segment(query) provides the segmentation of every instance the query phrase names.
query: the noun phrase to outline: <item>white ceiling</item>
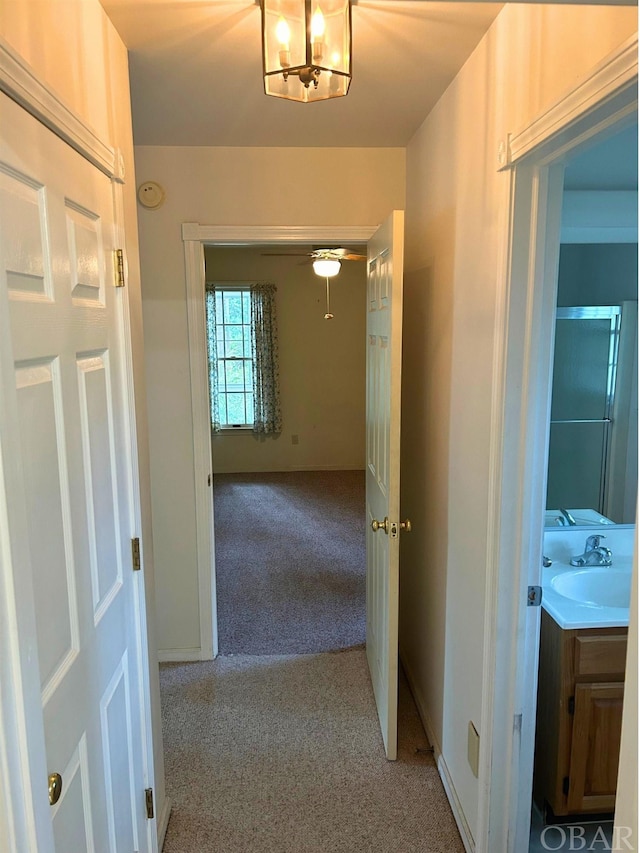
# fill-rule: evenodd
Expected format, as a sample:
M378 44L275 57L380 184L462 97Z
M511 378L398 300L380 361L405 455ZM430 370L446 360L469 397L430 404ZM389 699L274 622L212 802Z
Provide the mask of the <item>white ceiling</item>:
M416 0L360 0L353 8L353 79L347 97L304 105L266 96L263 91L261 45L261 11L252 0L100 0L129 50L135 144L144 145L343 147L404 147L467 59L501 8L503 4L458 2L445 3Z

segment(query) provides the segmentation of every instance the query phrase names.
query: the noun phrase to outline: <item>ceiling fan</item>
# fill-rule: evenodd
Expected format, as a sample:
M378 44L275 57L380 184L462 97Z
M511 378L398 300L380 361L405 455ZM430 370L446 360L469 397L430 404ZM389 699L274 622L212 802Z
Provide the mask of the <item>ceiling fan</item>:
M288 252L284 253L268 252L263 252L263 256L285 257L289 256L294 257L304 257L309 259L306 263L310 263L316 260L366 260L367 256L347 248L339 247L334 248L321 248L315 249L309 252Z
M324 315L325 320L333 319L334 315L330 308L330 279L339 273L342 260L367 260L367 256L343 247L321 248L315 249L310 252L299 253L295 252L279 253L264 252L263 255L267 256L288 257L307 257L303 264L313 263L315 273L326 279L326 311Z

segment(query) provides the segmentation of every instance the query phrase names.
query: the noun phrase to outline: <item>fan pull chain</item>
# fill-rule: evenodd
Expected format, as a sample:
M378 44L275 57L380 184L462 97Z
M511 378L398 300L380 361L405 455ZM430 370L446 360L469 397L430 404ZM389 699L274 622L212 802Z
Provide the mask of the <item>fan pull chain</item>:
M329 277L326 277L326 312L324 316L325 321L326 320L334 319L334 315L330 311L330 288Z

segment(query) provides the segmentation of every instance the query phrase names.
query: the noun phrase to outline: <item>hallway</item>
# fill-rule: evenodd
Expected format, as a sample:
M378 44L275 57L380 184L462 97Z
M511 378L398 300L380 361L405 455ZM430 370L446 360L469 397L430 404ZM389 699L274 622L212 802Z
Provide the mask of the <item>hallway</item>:
M464 850L431 753L416 709L404 679L400 685L398 762L388 762L384 755L364 650L358 648L342 652L291 656L231 656L204 663L166 664L160 667L167 787L173 805L164 848L165 853L374 853L460 853Z

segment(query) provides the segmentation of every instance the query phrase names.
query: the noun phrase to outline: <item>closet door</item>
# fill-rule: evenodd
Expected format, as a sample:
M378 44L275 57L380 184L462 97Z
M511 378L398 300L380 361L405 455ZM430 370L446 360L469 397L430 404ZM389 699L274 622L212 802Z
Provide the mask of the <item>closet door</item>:
M132 571L133 489L128 428L130 418L122 293L114 287L114 204L111 180L10 99L0 94L0 519L2 554L0 581L11 626L3 655L25 717L14 722L26 747L22 780L11 780L29 792L33 834L27 849L56 853L149 850L143 774L144 713L138 608L143 605L139 576Z

